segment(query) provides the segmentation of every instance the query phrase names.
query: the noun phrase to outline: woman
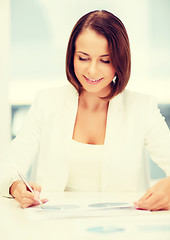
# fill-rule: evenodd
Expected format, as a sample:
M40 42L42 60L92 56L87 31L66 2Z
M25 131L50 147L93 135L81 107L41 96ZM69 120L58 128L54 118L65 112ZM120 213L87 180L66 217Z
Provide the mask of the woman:
M9 153L2 159L1 176L1 194L6 195L11 194L20 204L23 208L38 204L38 200L41 189L40 185L30 183L35 193L29 192L23 182L18 178L17 170L25 175L30 166L34 162L35 181L40 183L44 191L142 191L147 188L147 164L145 160L147 148L153 160L157 163L170 175L170 132L161 115L153 98L145 95L132 92L125 90L130 76L131 63L129 41L125 27L117 17L106 11L93 11L83 16L76 24L72 31L68 45L66 60L66 71L68 80L71 85L53 89L43 90L37 96L28 114L24 127L13 142ZM153 210L170 209L170 177L163 179L147 191L145 195L135 204L136 208ZM34 160L38 153L37 161ZM42 202L47 201L43 198Z

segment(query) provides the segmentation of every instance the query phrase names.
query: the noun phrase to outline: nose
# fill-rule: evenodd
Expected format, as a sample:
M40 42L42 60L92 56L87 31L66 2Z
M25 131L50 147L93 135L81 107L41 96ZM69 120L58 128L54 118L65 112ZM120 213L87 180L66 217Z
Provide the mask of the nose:
M89 77L94 77L96 75L97 71L97 63L94 61L92 61L89 63L88 70Z

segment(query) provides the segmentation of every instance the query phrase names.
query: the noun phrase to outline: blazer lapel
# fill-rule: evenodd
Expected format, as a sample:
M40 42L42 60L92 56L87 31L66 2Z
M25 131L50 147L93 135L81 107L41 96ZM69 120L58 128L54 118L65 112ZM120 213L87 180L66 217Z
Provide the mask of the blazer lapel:
M107 121L106 129L105 142L106 145L111 144L109 143L115 144L117 143L120 129L122 124L123 116L123 98L121 93L115 97L110 101L108 110Z
M61 109L60 113L55 114L53 119L51 121L51 126L49 126L50 129L48 139L46 150L43 157L44 161L42 165L42 159L39 173L39 178L42 183L44 176L48 176L48 182L45 181L43 188L46 190L51 191L55 189L57 191L63 191L67 181L69 164L69 153L73 131L76 116L78 99L77 92L76 94L75 90L69 87L64 101ZM50 155L50 159L46 158Z
M110 164L115 164L120 164L116 162L112 163L115 160L115 161L117 160L113 159L114 155L115 157L116 158L116 153L120 151L121 142L120 144L121 138L118 136L120 135L121 127L123 123L123 97L121 92L120 94L115 97L110 101L108 110L107 121L106 132L105 139L104 156L103 160L102 177L102 191L110 191L112 188L112 181L113 177L112 168ZM107 170L110 169L109 171Z
M63 108L63 109L60 120L61 120L61 130L63 138L63 141L70 140L72 139L72 137L75 121L77 112L78 104L78 94L76 90L71 86L71 87L69 86L67 94Z
M60 134L59 132L60 140L59 139L60 143L58 146L62 146L61 148L56 151L59 151L62 163L61 165L60 163L60 173L63 175L61 176L60 177L62 183L63 181L63 186L65 186L67 182L68 175L69 169L69 155L71 146L71 142L73 133L74 126L77 112L78 102L78 94L76 90L71 86L73 88L70 88L66 97L64 105L63 104L63 109L61 113L60 120Z
M62 146L59 150L61 152L59 156L63 156L63 164L61 165L63 168L62 170L61 168L61 173L65 173L65 178L63 179L66 185L68 175L69 167L69 156L73 131L76 117L78 104L78 94L76 90L71 86L71 89L70 87L67 95L66 98L60 118L60 143L59 145ZM64 178L64 174L63 175Z

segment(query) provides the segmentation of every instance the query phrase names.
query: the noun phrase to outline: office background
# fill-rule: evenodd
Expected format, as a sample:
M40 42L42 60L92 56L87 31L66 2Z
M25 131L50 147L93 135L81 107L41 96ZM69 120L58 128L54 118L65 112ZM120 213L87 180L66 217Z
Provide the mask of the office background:
M5 16L0 25L1 34L4 34L4 27L9 30L4 36L9 41L4 41L0 49L6 48L4 55L8 56L7 63L5 66L5 70L0 70L2 76L0 80L3 87L8 98L3 101L6 105L5 109L9 109L4 114L5 117L4 122L8 119L9 134L14 138L21 127L27 111L35 96L37 91L42 88L51 87L67 83L65 72L65 56L68 39L72 28L77 20L84 14L92 10L99 9L105 9L115 14L122 20L126 27L130 40L132 59L132 74L127 88L153 95L157 98L161 111L170 127L170 32L169 28L170 22L170 0L93 0L65 0L61 1L55 0L0 0L1 10L4 6L7 11ZM155 178L164 176L163 172L150 160L151 170L151 177ZM3 83L5 78L8 85Z

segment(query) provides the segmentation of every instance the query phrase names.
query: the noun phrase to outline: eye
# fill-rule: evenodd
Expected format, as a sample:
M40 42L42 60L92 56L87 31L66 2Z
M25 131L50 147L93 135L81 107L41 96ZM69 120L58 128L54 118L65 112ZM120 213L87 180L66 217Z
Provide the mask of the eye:
M84 58L79 56L78 58L80 61L84 61L88 60L88 58Z
M104 63L109 64L110 62L110 60L105 60L101 59L100 61Z

